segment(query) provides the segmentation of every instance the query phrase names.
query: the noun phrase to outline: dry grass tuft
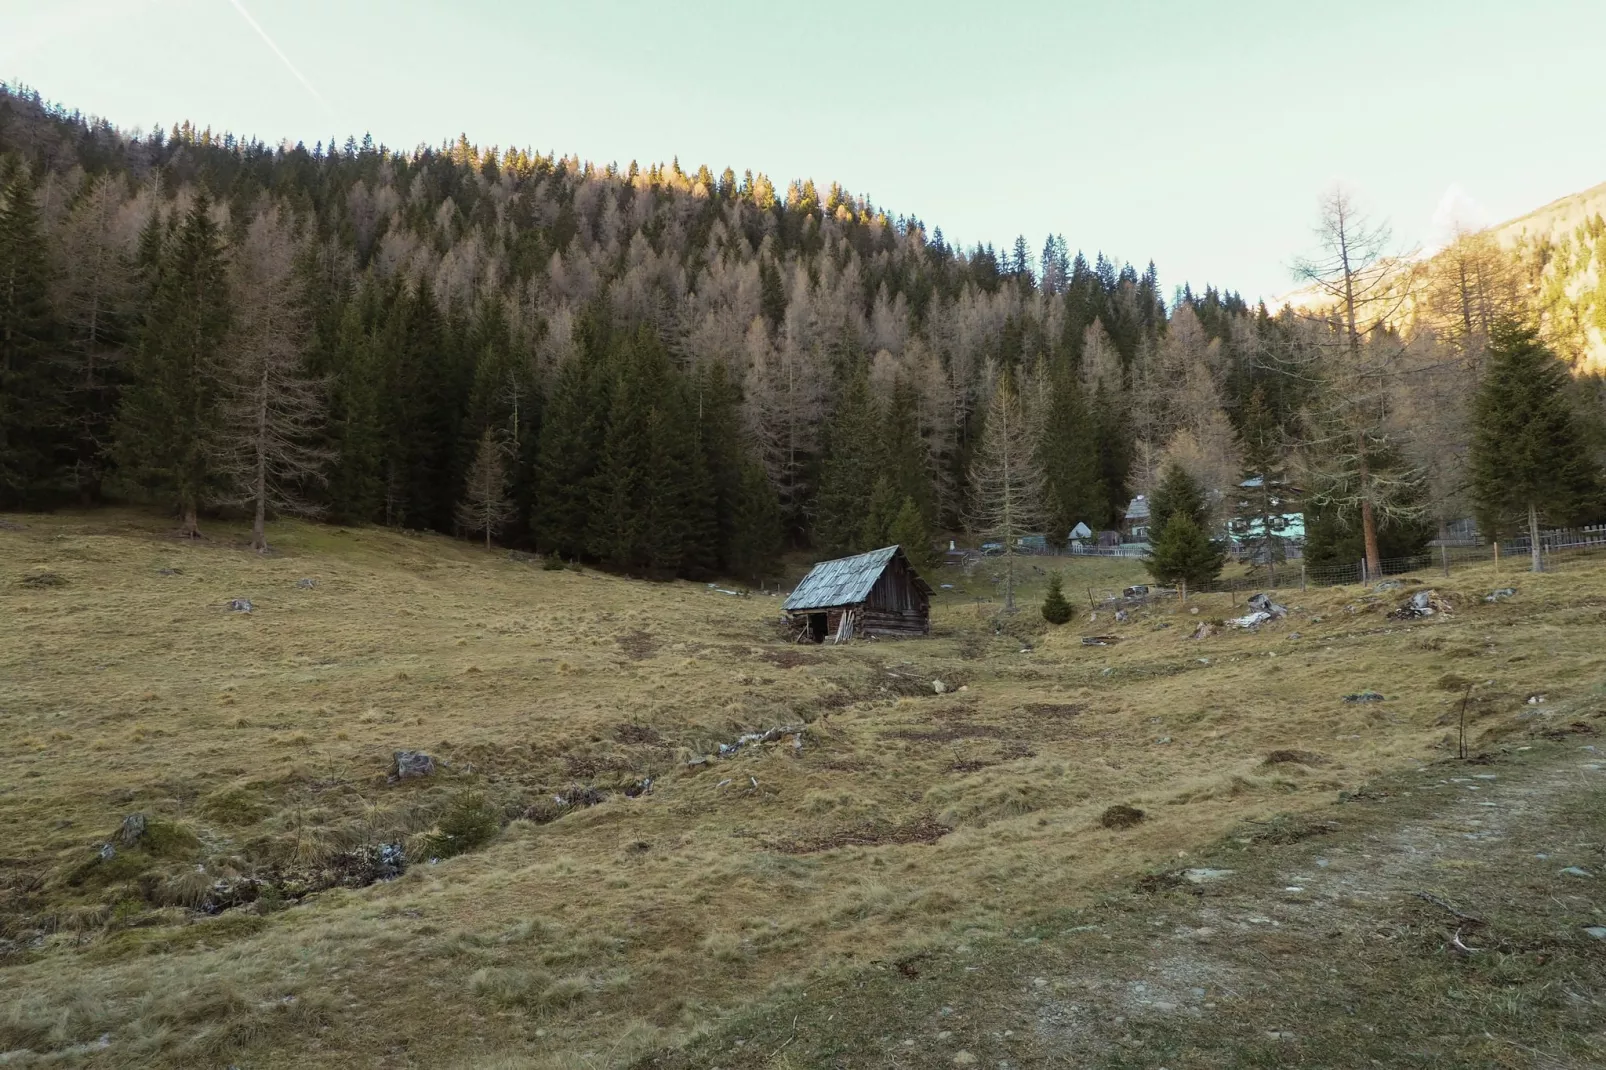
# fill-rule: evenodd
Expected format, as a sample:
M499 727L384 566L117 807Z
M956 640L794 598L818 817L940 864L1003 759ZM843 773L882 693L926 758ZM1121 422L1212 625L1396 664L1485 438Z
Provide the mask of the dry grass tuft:
M1101 826L1108 829L1125 829L1134 827L1145 820L1146 815L1143 810L1125 804L1116 804L1105 809L1100 818Z

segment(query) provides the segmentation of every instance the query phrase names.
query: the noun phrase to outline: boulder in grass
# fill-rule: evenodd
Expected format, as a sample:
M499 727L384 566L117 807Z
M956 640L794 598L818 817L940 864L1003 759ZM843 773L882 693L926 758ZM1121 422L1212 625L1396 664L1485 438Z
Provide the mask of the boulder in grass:
M126 815L117 834L117 840L125 847L132 847L145 837L148 829L148 820L146 815L142 813L131 813Z
M410 750L396 750L394 754L394 760L391 775L392 781L431 776L435 771L435 761L432 756L422 751Z

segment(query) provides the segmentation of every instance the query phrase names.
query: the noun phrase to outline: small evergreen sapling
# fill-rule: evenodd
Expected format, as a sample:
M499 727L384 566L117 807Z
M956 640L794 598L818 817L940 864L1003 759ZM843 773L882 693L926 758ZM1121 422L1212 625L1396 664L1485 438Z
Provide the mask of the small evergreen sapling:
M1061 576L1056 572L1049 576L1047 591L1042 606L1042 615L1047 622L1054 625L1063 625L1071 620L1072 610L1063 593Z
M899 545L917 572L928 571L934 567L933 556L930 537L920 510L912 497L907 496L889 528L889 539L891 543Z

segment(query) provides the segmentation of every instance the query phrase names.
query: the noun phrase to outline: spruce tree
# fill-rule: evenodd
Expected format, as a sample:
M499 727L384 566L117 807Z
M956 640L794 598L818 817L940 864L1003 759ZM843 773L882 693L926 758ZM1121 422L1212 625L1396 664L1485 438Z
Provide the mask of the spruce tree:
M1109 518L1108 494L1099 472L1098 424L1087 410L1077 378L1066 363L1052 371L1038 450L1039 462L1045 475L1045 502L1051 542L1065 541L1077 523L1086 522L1092 530L1101 529Z
M1224 563L1224 557L1218 544L1211 539L1206 529L1202 527L1188 513L1176 513L1152 539L1150 552L1145 561L1146 568L1157 582L1168 584L1182 584L1197 588L1218 578Z
M1210 509L1203 490L1195 479L1180 465L1171 464L1166 470L1160 485L1150 497L1149 529L1152 537L1176 515L1187 515L1202 530L1208 530L1210 523Z
M1507 322L1493 330L1487 368L1475 402L1472 453L1472 482L1481 524L1489 534L1525 527L1531 543L1532 571L1543 571L1539 521L1571 522L1599 502L1601 470L1589 452L1586 437L1570 402L1568 373L1564 365L1529 328Z
M696 510L696 527L690 547L690 565L704 571L731 567L732 549L742 493L744 458L740 410L742 393L722 363L711 361L698 366L690 375L691 411L695 439L707 481L707 503Z
M762 578L772 571L781 548L782 536L780 509L775 489L763 467L755 461L747 460L741 467L739 493L733 504L730 542L726 552L726 566L736 575L749 578Z
M912 497L906 497L889 526L886 543L901 546L906 557L917 571L929 574L936 566L931 537L921 510Z
M385 465L379 390L381 368L364 322L364 309L377 299L365 286L364 294L346 301L333 347L330 399L329 437L336 459L330 473L328 495L330 516L343 522L380 520L385 488Z
M1265 403L1264 390L1257 385L1245 407L1241 421L1242 479L1234 500L1233 526L1247 552L1253 571L1266 570L1274 584L1277 567L1285 561L1287 538L1281 533L1289 507L1282 477L1282 439Z
M591 333L579 349L560 366L547 403L539 437L536 467L537 503L534 518L536 544L541 550L570 558L585 554L590 533L588 520L606 432L610 389L600 354L593 354L600 341Z
M58 331L49 300L49 265L32 182L24 164L12 161L0 170L0 505L15 506L39 495L48 485L62 482L59 467L66 438L63 426L67 419L63 387L52 363L58 341Z
M817 501L816 542L822 551L832 555L849 554L874 548L863 544L879 468L878 457L877 411L870 394L867 370L861 364L847 375L827 434L826 457L822 470Z
M1180 465L1172 464L1150 501L1150 551L1145 563L1152 576L1160 583L1182 583L1196 587L1219 577L1225 559L1220 544L1211 538L1209 505L1200 486Z
M66 423L71 427L71 481L84 505L98 500L109 465L108 453L130 332L135 323L135 273L125 246L121 216L127 189L122 176L107 174L90 181L61 227L58 257L61 270L59 296L65 339L63 366L70 409Z
M865 511L863 523L856 544L859 549L865 551L883 547L897 540L889 535L901 509L901 501L912 500L906 497L900 501L889 477L883 472L876 477Z
M585 516L588 553L614 568L632 570L646 567L648 468L662 463L653 456L654 436L663 438L666 433L654 411L667 385L658 349L642 345L639 337L617 339L609 356L610 402L606 412L597 476Z
M116 434L116 452L119 465L131 481L172 501L181 518L181 533L198 537L198 510L211 494L216 481L217 437L220 420L220 351L229 330L230 310L222 237L210 216L211 204L203 192L162 249L149 309L132 365L131 382L123 397Z
M1063 593L1061 574L1057 572L1050 574L1041 611L1045 620L1052 625L1063 625L1072 618L1072 608Z
M894 383L881 413L879 462L891 485L894 516L905 498L913 498L927 524L936 518L936 506L928 449L921 432L918 394L909 379L900 376Z

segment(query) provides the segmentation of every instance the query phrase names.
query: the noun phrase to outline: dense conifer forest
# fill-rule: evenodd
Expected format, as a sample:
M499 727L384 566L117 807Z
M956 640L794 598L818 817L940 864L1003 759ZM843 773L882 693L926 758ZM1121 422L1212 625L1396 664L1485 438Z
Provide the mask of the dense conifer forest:
M1074 251L1074 237L959 248L920 218L896 214L842 188L706 167L612 165L459 141L402 152L359 139L274 146L190 126L130 133L7 88L0 110L0 508L42 508L115 499L161 503L193 534L218 510L243 510L265 546L264 519L287 513L455 533L644 574L762 576L785 548L846 552L963 529L987 534L977 463L994 394L1007 382L1030 437L1037 527L1059 541L1079 521L1096 530L1117 525L1128 501L1180 465L1204 488L1229 488L1278 459L1308 487L1315 555L1362 555L1364 513L1395 549L1417 547L1442 523L1469 514L1464 454L1475 365L1501 302L1492 289L1482 311L1406 337L1384 320L1252 309L1229 290L1163 289L1156 266Z

